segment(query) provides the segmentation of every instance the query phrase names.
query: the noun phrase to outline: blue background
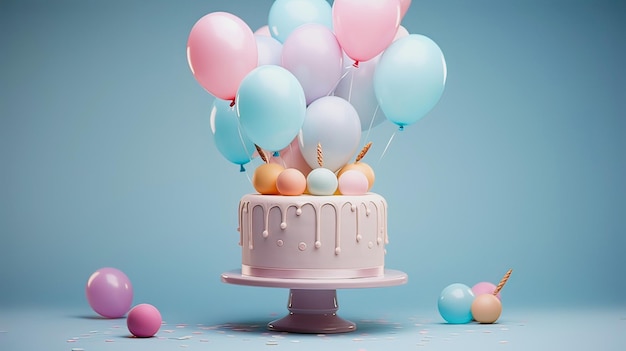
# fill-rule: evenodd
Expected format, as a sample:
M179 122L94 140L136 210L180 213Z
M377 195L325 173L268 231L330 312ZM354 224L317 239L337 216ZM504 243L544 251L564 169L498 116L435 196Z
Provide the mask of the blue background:
M135 304L144 302L156 305L165 317L227 321L239 315L262 319L270 312L285 310L286 290L234 286L220 283L220 273L240 267L236 208L241 195L254 191L246 175L220 156L210 134L209 113L213 98L194 80L186 61L186 40L193 23L208 12L228 11L242 18L253 30L266 24L271 1L156 1L119 0L1 1L0 9L0 309L46 306L77 308L91 315L83 290L89 274L101 267L114 266L126 272L135 286ZM388 123L371 131L375 146L368 157L378 176L374 191L385 196L390 207L387 267L408 272L410 282L402 287L340 291L341 308L347 313L371 315L372 311L425 310L436 320L436 301L441 290L452 282L498 281L509 267L515 270L504 291L507 306L534 307L624 306L626 302L626 145L625 2L616 1L414 1L402 24L411 32L427 35L440 45L448 63L447 87L440 102L426 118L396 134L384 158L379 156L396 129Z

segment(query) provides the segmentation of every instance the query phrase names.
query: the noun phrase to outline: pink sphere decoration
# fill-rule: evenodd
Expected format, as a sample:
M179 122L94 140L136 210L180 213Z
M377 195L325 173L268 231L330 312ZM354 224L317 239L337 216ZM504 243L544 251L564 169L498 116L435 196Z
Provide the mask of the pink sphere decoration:
M481 295L484 294L493 294L496 288L496 285L490 282L480 282L476 284L471 288L475 296ZM500 293L499 292L496 296L500 301L501 297Z
M133 297L133 289L129 278L121 271L115 268L107 267L98 270L90 276L86 285L86 296L89 304L95 312L106 318L119 318L124 316L129 310L131 306Z
M341 194L346 195L362 195L366 193L368 189L369 185L368 180L366 176L363 172L356 170L348 170L340 175L338 182L338 187Z
M129 331L135 336L145 338L154 336L158 331L162 323L162 318L160 313L157 308L149 304L139 304L131 309L127 318L127 326Z

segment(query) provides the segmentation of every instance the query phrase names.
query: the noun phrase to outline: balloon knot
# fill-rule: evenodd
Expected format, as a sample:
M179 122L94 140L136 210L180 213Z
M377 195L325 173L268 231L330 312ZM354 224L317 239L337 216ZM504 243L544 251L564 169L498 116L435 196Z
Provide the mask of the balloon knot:
M280 155L279 156L279 151L275 151L273 154L273 157L279 157Z
M245 172L246 170L243 164L241 164L240 167L240 172Z
M359 62L358 60L354 60L356 61L353 63L353 67L358 68L359 68Z
M404 125L400 125L399 127L399 131L403 131L404 129Z
M230 106L231 108L235 106L235 99L233 99L230 104Z

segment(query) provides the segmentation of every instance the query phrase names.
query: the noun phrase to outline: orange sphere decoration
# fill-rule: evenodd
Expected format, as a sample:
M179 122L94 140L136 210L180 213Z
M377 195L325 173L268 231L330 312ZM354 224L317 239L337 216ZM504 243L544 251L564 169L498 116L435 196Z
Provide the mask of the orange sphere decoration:
M293 168L287 168L282 171L278 176L276 180L276 186L278 191L281 195L294 196L302 195L306 189L307 184L306 182L306 178L302 172L297 169Z
M279 194L276 184L277 179L279 175L284 169L284 167L280 165L271 163L266 163L257 167L252 177L252 183L255 190L261 194L268 195L275 195Z
M357 170L361 172L365 175L368 180L368 192L372 187L375 180L375 175L373 169L366 163L360 161L346 165L339 171L338 176L339 177L345 172L349 170Z
M483 294L476 296L471 306L472 315L475 320L480 323L485 323L489 324L497 321L502 311L502 306L500 301L495 295L491 294Z

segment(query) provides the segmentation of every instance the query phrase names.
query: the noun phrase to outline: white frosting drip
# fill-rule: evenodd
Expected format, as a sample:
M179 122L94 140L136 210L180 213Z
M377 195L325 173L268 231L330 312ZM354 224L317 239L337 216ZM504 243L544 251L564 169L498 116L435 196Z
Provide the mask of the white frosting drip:
M287 228L288 224L287 212L290 207L296 207L296 215L300 216L302 213L302 207L308 205L313 207L316 217L315 244L315 248L319 249L322 245L321 238L321 209L328 205L334 209L335 217L335 253L338 255L341 251L341 235L340 231L341 225L341 207L346 206L350 206L350 210L355 213L356 226L355 241L360 242L362 238L359 228L360 223L359 218L361 207L365 210L365 215L369 217L372 212L370 206L375 208L378 216L377 221L377 236L376 241L379 245L384 241L386 245L388 241L386 226L386 205L382 202L378 203L373 201L363 201L357 205L350 202L339 204L335 202L325 202L320 204L313 202L297 202L293 202L284 204L255 204L254 207L261 207L264 215L264 230L262 233L262 238L268 238L271 234L269 228L269 218L271 210L275 208L280 211L282 220L279 227L283 230ZM241 201L240 206L239 215L240 229L243 222L247 224L247 230L244 230L248 235L249 249L254 249L252 226L252 213L254 209L250 209L250 201ZM240 242L243 242L243 233L244 231L240 230Z

